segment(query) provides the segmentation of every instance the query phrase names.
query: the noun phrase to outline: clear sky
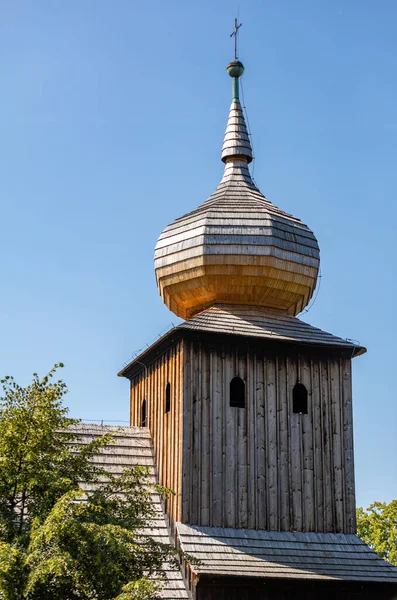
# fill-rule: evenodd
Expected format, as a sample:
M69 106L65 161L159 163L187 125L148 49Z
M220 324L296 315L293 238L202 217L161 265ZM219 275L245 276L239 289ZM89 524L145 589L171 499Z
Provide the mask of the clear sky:
M24 385L34 371L44 374L57 360L67 364L62 374L71 389L67 399L72 415L86 419L128 420L128 383L115 375L134 352L178 320L163 304L156 289L153 267L153 251L158 235L171 220L197 207L213 192L221 178L220 150L230 102L230 80L224 68L233 55L231 34L237 5L229 0L176 1L96 0L0 0L0 188L1 214L0 373L13 375ZM240 0L240 57L246 65L243 87L255 152L254 177L261 190L272 202L302 219L315 233L320 243L322 279L317 301L303 319L339 336L357 339L369 352L354 361L354 402L357 492L359 505L397 497L396 309L397 293L396 253L397 123L397 2L391 0Z

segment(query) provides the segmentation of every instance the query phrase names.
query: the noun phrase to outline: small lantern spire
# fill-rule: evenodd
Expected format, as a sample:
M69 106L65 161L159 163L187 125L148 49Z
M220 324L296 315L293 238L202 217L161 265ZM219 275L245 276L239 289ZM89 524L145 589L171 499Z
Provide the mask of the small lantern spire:
M244 72L244 65L237 59L237 39L238 31L241 26L235 18L235 27L234 32L230 35L235 37L235 58L227 66L227 71L232 80L232 100L222 150L221 160L226 163L233 162L242 161L246 164L252 162L252 150L245 120L239 97L239 79Z

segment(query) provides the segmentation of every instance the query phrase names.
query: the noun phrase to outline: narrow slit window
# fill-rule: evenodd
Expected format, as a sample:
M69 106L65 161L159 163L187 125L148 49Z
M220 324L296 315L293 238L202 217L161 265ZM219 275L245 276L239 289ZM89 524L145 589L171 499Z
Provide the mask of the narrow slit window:
M296 383L293 389L293 413L304 414L308 414L308 393L306 387L300 383Z
M142 402L141 407L141 427L146 427L147 423L147 405L146 400L145 398Z
M165 404L165 411L166 413L170 412L171 406L171 390L170 383L168 382L166 387Z
M243 380L239 377L234 377L230 383L230 407L245 408L245 384Z

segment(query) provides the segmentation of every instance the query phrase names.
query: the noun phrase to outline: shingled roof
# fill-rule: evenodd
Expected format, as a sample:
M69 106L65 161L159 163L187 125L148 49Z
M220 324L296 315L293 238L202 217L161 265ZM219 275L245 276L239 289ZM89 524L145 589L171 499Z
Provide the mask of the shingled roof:
M123 469L138 466L148 467L152 482L156 483L156 469L151 436L148 428L128 427L118 427L106 425L80 424L70 429L77 435L76 445L84 445L102 435L109 433L113 435L114 443L101 449L100 453L94 458L94 462L100 466L107 472L118 475L122 473ZM181 572L165 565L167 581L164 588L159 596L166 600L176 600L187 599L191 597L186 589ZM157 512L157 516L149 530L141 531L157 541L168 544L172 543L168 530L160 496L154 492L152 499ZM92 487L83 484L82 488L88 491Z
M348 534L281 532L273 532L258 530L236 529L190 526L178 523L177 532L182 549L200 561L200 565L192 567L192 571L198 575L294 579L360 581L397 583L397 568L379 557L362 541L356 535Z
M271 340L278 342L317 345L327 347L336 347L350 349L353 357L366 352L365 348L342 338L333 335L311 325L297 318L273 309L243 305L215 305L200 313L180 325L179 329L234 335Z
M197 314L190 319L171 329L149 347L124 366L118 375L129 377L132 373L143 369L142 362L154 355L158 356L159 348L173 343L188 333L216 334L230 336L237 336L244 341L255 340L263 340L272 343L299 345L300 348L310 347L339 349L345 351L348 356L354 357L366 353L365 347L312 326L297 318L277 310L254 306L217 304Z
M235 529L195 526L176 523L176 534L180 548L187 554L197 559L197 563L189 567L192 573L198 576L216 576L249 577L266 579L358 581L397 583L397 568L382 559L354 534L281 532L246 529ZM113 433L115 443L102 449L94 461L108 472L120 474L124 468L130 468L137 465L148 467L152 480L156 481L156 469L150 433L147 428L102 426L89 424L81 424L73 428L77 436L77 445L87 444L93 439L106 433ZM181 572L166 567L167 582L160 596L166 600L178 600L192 598L186 587ZM163 543L174 543L169 534L160 497L153 493L153 499L158 515L152 526L144 533Z

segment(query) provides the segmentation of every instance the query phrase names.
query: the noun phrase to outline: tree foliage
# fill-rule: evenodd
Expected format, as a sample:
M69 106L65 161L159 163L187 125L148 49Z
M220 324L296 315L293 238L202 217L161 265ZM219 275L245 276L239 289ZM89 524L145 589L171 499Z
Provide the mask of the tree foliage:
M4 395L0 400L0 600L138 600L153 598L160 587L163 562L177 564L173 548L156 542L141 532L149 527L155 515L151 499L152 488L147 469L138 467L124 471L119 478L104 472L90 460L103 447L112 442L111 436L105 435L85 446L72 447L77 435L69 428L79 422L69 418L62 401L67 389L63 381L54 379L59 363L42 380L35 373L31 385L20 387L10 376L2 380ZM90 484L91 492L82 492L81 483Z
M393 500L388 504L386 503L376 502L371 505L365 510L362 508L357 508L357 531L360 538L365 542L379 555L393 564L397 566L397 500Z

